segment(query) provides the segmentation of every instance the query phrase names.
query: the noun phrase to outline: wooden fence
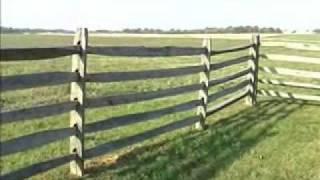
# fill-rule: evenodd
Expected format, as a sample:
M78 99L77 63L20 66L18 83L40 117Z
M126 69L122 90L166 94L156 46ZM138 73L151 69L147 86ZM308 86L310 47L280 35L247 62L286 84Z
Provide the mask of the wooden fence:
M315 84L303 82L299 82L276 79L274 76L287 76L315 80L320 80L320 72L308 71L307 70L293 69L281 67L272 67L260 66L259 71L269 74L269 77L264 79L261 78L257 80L261 84L266 84L275 86L279 86L295 88L301 88L307 90L309 89L318 90L320 89L320 84ZM264 61L273 61L278 62L295 63L298 67L299 64L310 65L320 65L320 58L307 57L290 55L276 54L261 54L260 57L262 57ZM283 92L274 90L264 89L258 89L258 94L262 96L275 97L296 100L316 101L320 101L320 96L316 95L298 94L290 92ZM320 52L320 47L315 45L311 45L299 43L271 42L267 42L262 45L266 47L284 47L290 49L294 49L302 51L307 51Z
M47 105L10 111L1 112L1 124L15 123L70 112L70 126L65 128L43 131L1 142L1 155L5 156L39 147L66 138L70 138L70 154L26 167L3 175L1 179L20 179L29 177L70 162L70 173L80 176L84 175L84 160L99 156L113 151L177 129L192 125L200 129L204 129L206 117L246 97L249 104L254 105L256 101L259 51L260 41L259 36L253 36L252 43L242 47L220 50L211 50L211 39L204 39L202 48L184 47L112 47L108 46L104 47L88 46L88 29L79 29L75 36L73 46L67 47L10 49L1 49L1 61L34 60L64 56L72 56L72 72L56 72L9 76L2 77L1 84L1 91L11 91L21 89L70 83L71 87L70 101ZM92 54L108 56L127 56L144 57L167 56L201 56L201 65L175 68L129 72L117 72L87 73L87 54ZM92 98L86 98L86 83L97 82L101 83L171 77L188 75L200 72L200 83L167 89L140 93ZM85 125L85 109L125 104L178 95L193 91L199 91L199 99L149 112L126 115ZM171 113L187 111L197 107L197 112L194 116L135 135L96 146L90 149L85 149L84 133L93 133L104 130L108 130L119 127L131 125L135 123L149 121ZM237 64L248 62L248 68L221 78L210 80L210 72L219 70ZM211 63L211 56L250 49L249 55L217 63ZM241 83L212 94L208 93L209 88L240 78L247 77ZM208 107L208 103L234 93L236 95L220 104L216 104L212 107ZM312 76L316 74L308 74Z

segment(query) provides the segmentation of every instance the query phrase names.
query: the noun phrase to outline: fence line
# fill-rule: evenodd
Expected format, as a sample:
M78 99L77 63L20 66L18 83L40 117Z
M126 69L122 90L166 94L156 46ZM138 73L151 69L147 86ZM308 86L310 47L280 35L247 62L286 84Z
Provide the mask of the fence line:
M261 89L262 90L258 90L258 93L263 96L267 96L276 97L284 98L296 100L300 100L315 101L320 101L320 96L305 95L301 94L297 94L289 92L284 92L271 90L267 90Z
M3 156L21 152L48 144L65 138L70 137L70 154L39 163L5 174L0 178L7 179L20 179L29 177L70 162L70 172L81 177L84 173L84 158L92 158L160 135L169 132L188 126L198 124L204 130L206 117L248 96L248 92L245 88L249 85L250 81L246 80L238 84L213 94L208 93L208 88L243 77L252 72L251 67L218 79L210 80L209 76L210 72L241 63L248 62L253 56L245 56L213 64L210 61L211 56L245 50L253 47L252 44L236 48L221 50L212 50L210 39L204 40L203 47L199 48L191 47L101 47L88 46L88 29L81 29L75 34L73 46L67 47L14 49L1 49L1 61L28 60L38 60L72 55L72 65L71 72L53 72L2 77L1 92L43 86L56 85L66 83L71 83L70 101L54 104L1 112L1 123L5 124L41 118L70 112L70 127L39 132L1 142ZM136 56L140 57L169 56L188 56L201 55L201 66L182 67L171 69L167 69L127 72L110 72L86 74L87 54L92 54L110 56ZM143 92L131 94L91 98L86 98L86 83L95 82L109 82L171 77L188 75L200 72L200 84L194 84L155 91ZM85 125L85 108L94 108L132 103L184 94L195 91L199 91L199 99L190 101L160 109L146 112L125 115L95 122ZM198 107L197 115L175 122L129 137L105 143L84 151L84 134L108 130L115 128L152 120L174 113L188 111ZM209 102L241 90L245 89L226 101L207 111L207 106Z
M192 56L206 53L206 49L205 48L201 48L179 47L123 47L125 46L117 47L112 47L108 46L100 47L95 47L89 46L88 49L88 53L91 54L110 56L128 56L143 57L147 57L168 56Z
M293 56L278 54L264 54L260 56L266 60L277 61L281 61L297 63L301 63L316 64L320 64L320 58L307 57L299 56Z
M66 56L71 56L69 55L80 53L80 50L78 46L70 46L66 47L38 48L31 48L5 49L1 49L1 61L14 61L18 60L22 61L27 60L44 60L50 58L54 58Z
M307 83L296 82L286 81L270 79L261 79L260 78L259 83L264 84L276 85L292 87L302 88L313 89L320 89L320 85L318 85Z
M86 80L88 82L117 82L121 81L140 80L158 78L164 78L180 76L193 74L196 73L203 71L203 66L193 66L191 67L174 68L170 69L150 70L146 71L126 72L112 72L100 73L88 74Z
M320 51L320 46L312 44L295 43L289 42L291 43L285 42L264 42L262 45L266 47L284 47L290 49L302 50L311 51Z
M78 78L79 78L77 73L67 72L45 72L47 73L42 73L32 74L22 75L8 76L2 77L1 84L2 86L1 91L15 90L31 88L39 87L44 86L48 86L57 85L74 82L78 80Z
M320 79L320 72L315 72L302 70L290 69L286 68L268 67L259 67L259 70L263 72L274 74L290 76L292 76L306 78Z

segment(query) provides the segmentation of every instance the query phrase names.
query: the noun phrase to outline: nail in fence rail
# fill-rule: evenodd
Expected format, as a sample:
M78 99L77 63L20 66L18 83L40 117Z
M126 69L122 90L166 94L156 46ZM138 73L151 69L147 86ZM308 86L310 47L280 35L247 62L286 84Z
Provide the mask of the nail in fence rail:
M85 28L83 28L78 30L74 38L74 45L79 45L81 48L81 53L72 55L72 72L76 72L79 76L79 81L71 83L71 101L75 101L78 103L75 109L70 112L70 127L75 129L75 134L70 137L70 154L76 154L75 159L70 162L70 172L81 177L84 173L84 133L85 113L85 101L86 95L85 84L87 53L86 54L88 43L88 30Z

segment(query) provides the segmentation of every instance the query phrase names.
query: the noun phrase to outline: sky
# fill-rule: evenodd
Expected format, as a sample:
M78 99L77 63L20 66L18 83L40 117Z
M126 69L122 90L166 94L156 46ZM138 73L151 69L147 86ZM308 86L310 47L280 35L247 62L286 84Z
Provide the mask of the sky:
M251 25L279 27L283 29L296 30L302 30L320 28L320 0L218 0L119 0L1 0L1 25L10 27L27 28L63 29L74 30L79 27L86 27L92 30L101 29L119 30L125 28L152 28L169 29L173 28L186 29L193 29L209 27L222 27L244 25Z

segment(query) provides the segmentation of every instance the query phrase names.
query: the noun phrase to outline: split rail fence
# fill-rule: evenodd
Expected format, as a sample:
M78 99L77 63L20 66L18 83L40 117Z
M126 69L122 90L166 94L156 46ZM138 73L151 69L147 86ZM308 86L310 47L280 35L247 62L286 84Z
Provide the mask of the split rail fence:
M275 87L280 86L290 88L297 88L305 90L304 92L309 92L306 90L320 90L320 84L314 84L309 82L320 81L320 72L307 70L295 69L281 67L259 66L259 71L268 74L266 78L259 78L258 80L259 84L265 84L270 85ZM263 61L286 62L287 63L296 64L298 68L300 64L309 66L316 65L320 66L320 58L299 56L279 54L273 54L261 54L260 56ZM290 92L286 92L274 90L259 88L257 91L258 95L262 96L282 98L294 100L315 101L320 101L320 94L316 95L302 94ZM284 47L290 49L294 49L302 51L307 51L320 52L320 47L315 45L308 45L300 43L271 42L266 42L261 45L267 47ZM289 77L296 78L301 82L289 80L282 80ZM278 78L280 75L281 79Z
M260 40L259 36L253 36L252 43L242 47L220 50L211 50L211 39L205 39L202 47L197 48L191 47L115 47L106 46L104 47L88 46L88 29L79 29L75 36L73 46L64 47L44 48L1 49L1 61L16 61L39 60L64 56L72 56L72 72L56 72L9 76L1 76L1 92L6 91L70 83L71 87L70 101L54 104L1 112L1 124L16 123L70 112L70 127L39 132L1 142L1 155L5 156L39 147L63 139L70 138L70 154L22 168L2 175L1 179L20 179L30 177L34 175L65 164L70 163L70 172L81 177L84 173L84 161L145 140L159 135L168 132L192 125L200 129L205 129L205 118L246 97L248 105L252 105L256 103L258 77L258 64ZM129 72L117 72L87 73L87 54L92 54L108 56L127 56L144 57L167 56L201 56L201 65L168 69L164 69ZM188 75L200 72L200 83L162 90L116 96L109 96L97 98L86 98L86 83L96 82L101 83L171 77ZM164 109L118 117L111 120L85 124L85 109L125 104L178 95L193 91L199 91L199 99L173 106ZM107 130L153 119L172 113L186 111L197 107L197 112L194 116L129 137L105 143L89 149L85 149L84 134ZM219 79L210 80L209 75L211 71L217 71L229 66L248 62L248 68ZM210 59L213 56L250 49L249 55L213 64ZM212 94L207 93L210 88L242 77L247 77L241 83ZM212 107L207 107L208 103L231 94L236 95ZM291 73L291 71L276 71L278 72ZM312 76L317 74L307 74Z

